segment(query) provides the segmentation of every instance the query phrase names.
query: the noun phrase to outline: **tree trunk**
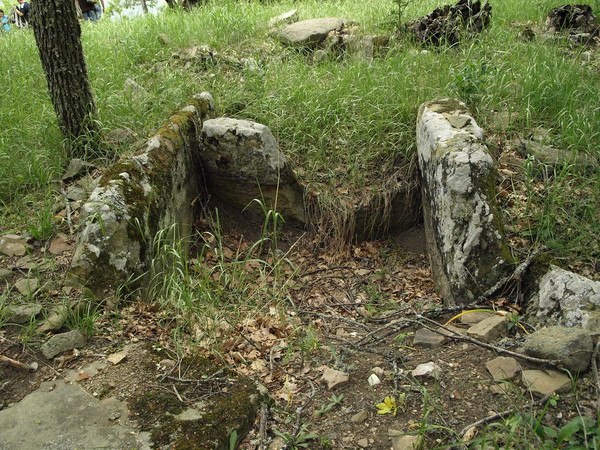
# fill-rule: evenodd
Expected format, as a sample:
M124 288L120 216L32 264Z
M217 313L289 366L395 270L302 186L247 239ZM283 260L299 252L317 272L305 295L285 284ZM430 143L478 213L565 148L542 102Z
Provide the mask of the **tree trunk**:
M58 119L59 126L66 140L69 144L72 157L97 156L89 153L98 151L99 134L96 122L96 108L88 77L80 36L81 32L73 0L39 0L31 2L32 23L42 65L46 76L50 97Z
M141 0L142 9L144 13L144 14L148 14L148 8L146 0Z

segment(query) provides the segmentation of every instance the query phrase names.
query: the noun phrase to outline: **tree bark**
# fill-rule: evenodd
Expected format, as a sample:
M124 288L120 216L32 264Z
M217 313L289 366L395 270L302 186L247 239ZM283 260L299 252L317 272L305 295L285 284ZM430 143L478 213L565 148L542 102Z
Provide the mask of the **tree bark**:
M90 153L98 151L99 133L95 119L97 112L89 80L80 37L81 30L73 0L37 0L32 2L31 11L33 28L42 66L44 70L52 103L57 116L60 129L70 147L71 157L97 156Z

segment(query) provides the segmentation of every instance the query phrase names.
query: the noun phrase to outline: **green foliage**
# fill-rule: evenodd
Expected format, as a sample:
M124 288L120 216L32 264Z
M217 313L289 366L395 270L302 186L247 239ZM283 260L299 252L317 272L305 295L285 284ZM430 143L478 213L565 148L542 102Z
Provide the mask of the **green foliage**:
M312 440L318 439L318 435L311 433L307 432L305 426L302 426L299 432L294 435L290 433L281 431L273 428L273 433L283 439L286 447L292 450L296 450L304 448L310 448Z
M86 301L83 303L70 304L66 310L65 321L65 325L71 330L78 330L86 336L91 337L96 333L97 329L96 325L100 318L102 310L101 305L98 304L91 301Z
M323 416L337 406L340 405L344 398L344 394L338 394L340 395L333 394L328 400L328 402L316 410L315 413L317 417Z

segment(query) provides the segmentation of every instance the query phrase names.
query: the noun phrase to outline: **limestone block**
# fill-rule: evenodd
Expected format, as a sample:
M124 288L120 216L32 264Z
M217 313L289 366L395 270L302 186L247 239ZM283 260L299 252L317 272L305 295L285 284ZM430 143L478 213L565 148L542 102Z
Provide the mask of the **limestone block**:
M217 118L204 121L202 132L202 145L199 154L208 189L216 196L233 206L243 210L252 205L254 199L265 201L268 207L281 212L286 220L290 218L304 223L304 193L289 165L285 156L279 149L277 141L267 126L251 121L228 118Z
M275 34L275 37L281 42L288 45L299 46L314 47L326 39L330 32L344 28L344 21L339 18L330 17L328 18L321 18L305 20L288 25L284 27Z
M499 210L495 200L495 186L496 168L492 157L483 141L483 131L469 114L464 104L454 99L440 99L420 105L417 126L417 146L419 165L422 177L422 199L426 234L429 256L437 291L447 304L463 304L472 302L509 273L512 260L510 252L504 240Z
M593 350L593 343L589 333L586 331L575 328L571 328L556 326L544 328L529 335L524 345L525 354L543 359L558 360L566 368L574 373L584 371L589 367Z
M569 327L586 327L594 322L594 313L600 311L600 283L574 273L551 265L550 268L539 280L536 291L532 295L527 312L532 322L542 326L561 325Z

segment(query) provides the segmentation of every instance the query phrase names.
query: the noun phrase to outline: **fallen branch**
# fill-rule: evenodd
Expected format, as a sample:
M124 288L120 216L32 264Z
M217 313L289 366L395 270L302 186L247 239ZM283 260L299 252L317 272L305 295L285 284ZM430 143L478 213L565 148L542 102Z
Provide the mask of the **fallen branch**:
M475 427L477 427L499 419L503 419L513 413L519 409L518 407L512 407L500 413L495 414L484 418L470 424L464 427L458 434L462 439L469 430ZM551 395L547 395L540 399L531 403L529 407L533 407L545 403L552 396Z
M267 450L268 446L267 445L267 430L266 425L267 427L268 413L268 406L266 403L262 403L261 407L260 416L259 435L259 439L258 450Z
M594 351L592 355L592 371L595 379L597 399L597 410L600 415L600 377L598 369L598 358L600 355L600 340L596 343Z
M0 363L3 363L7 365L14 367L31 371L36 371L38 367L36 363L29 365L13 359L3 355L0 355Z
M416 312L417 322L419 323L424 327L431 331L441 335L448 336L448 333L451 333L450 337L460 340L466 341L474 344L494 351L498 353L505 354L530 362L535 364L550 365L562 370L563 368L558 360L551 360L533 357L512 351L490 344L478 340L469 336L460 334L449 328L423 316L417 313ZM447 333L442 333L439 329L435 329L421 322L422 319L432 324L434 324L439 328L443 329Z

